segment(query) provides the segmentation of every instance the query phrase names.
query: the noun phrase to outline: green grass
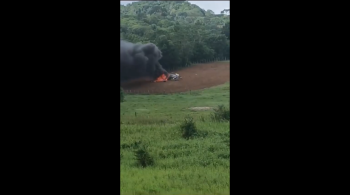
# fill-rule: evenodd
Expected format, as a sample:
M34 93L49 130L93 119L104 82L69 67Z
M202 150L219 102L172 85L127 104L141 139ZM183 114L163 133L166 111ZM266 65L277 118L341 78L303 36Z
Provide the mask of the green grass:
M121 132L120 161L121 173L120 178L121 194L193 194L229 194L230 151L229 148L229 122L216 122L212 121L210 116L213 110L197 111L192 111L187 108L194 107L216 107L221 104L229 108L229 83L223 85L199 91L195 91L178 94L166 95L125 95L125 102L121 103ZM180 127L187 115L193 117L199 134L191 139L183 139ZM152 165L145 167L138 167L135 156L135 151L144 145L154 161Z

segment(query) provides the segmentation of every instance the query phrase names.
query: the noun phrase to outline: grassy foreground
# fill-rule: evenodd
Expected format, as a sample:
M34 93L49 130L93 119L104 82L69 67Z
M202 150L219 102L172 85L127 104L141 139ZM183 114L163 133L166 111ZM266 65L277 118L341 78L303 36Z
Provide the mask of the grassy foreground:
M230 183L229 182L230 163L229 134L229 122L213 122L210 118L211 110L191 111L189 107L216 107L221 104L229 108L229 83L223 85L199 91L194 91L185 93L168 95L126 95L126 101L122 103L120 113L121 117L120 164L121 171L120 180L121 194L162 194L166 195L171 194L211 195L218 194L229 194ZM187 115L193 117L200 136L188 140L183 138L180 127ZM135 151L141 147L145 147L155 164L143 168L137 165L137 161L135 155Z

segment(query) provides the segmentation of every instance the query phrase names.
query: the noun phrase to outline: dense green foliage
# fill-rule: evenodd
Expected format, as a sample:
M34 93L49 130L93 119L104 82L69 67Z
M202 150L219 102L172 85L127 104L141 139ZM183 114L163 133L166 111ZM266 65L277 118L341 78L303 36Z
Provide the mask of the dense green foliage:
M186 117L184 122L181 124L180 129L181 127L182 137L186 139L190 139L191 138L197 134L197 129L195 125L195 121L194 123L193 118L188 116L189 117Z
M121 104L120 117L121 124L120 129L120 167L121 171L120 188L120 194L182 194L200 195L207 194L229 194L230 186L230 144L229 121L212 121L211 114L218 112L214 110L219 104L222 111L229 107L229 83L223 85L203 90L167 95L127 95L127 101ZM192 110L191 107L211 107L211 110Z
M134 152L135 154L136 164L144 168L148 166L152 166L154 164L154 160L153 159L147 150L147 147L143 146L144 147L141 147Z
M215 14L210 10L206 11L195 5L185 1L156 1L148 2L143 1L139 2L134 2L125 6L120 4L120 16L121 20L120 33L122 39L135 43L146 43L151 42L157 45L163 53L163 58L159 61L165 69L174 69L183 67L192 62L202 62L217 59L230 59L230 44L229 23L230 19L228 15L222 14Z

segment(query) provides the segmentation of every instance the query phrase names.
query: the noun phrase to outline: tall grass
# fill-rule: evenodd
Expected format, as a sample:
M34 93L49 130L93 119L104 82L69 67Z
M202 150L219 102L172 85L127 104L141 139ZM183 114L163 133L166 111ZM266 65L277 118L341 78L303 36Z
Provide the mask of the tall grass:
M229 194L230 151L229 128L229 120L213 120L212 116L217 112L213 110L194 111L188 108L195 107L211 107L217 109L218 104L228 108L229 104L229 83L221 86L199 91L194 95L187 93L168 95L133 95L127 96L127 100L122 104L120 113L121 125L120 165L121 171L120 180L121 194Z

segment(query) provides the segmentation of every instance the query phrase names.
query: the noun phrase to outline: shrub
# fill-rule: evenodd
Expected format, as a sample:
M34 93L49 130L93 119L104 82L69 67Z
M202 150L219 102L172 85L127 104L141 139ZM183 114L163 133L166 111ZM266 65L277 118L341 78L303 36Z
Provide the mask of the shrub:
M212 113L211 117L213 121L220 122L225 121L229 121L230 119L230 110L224 107L226 106L223 105L219 105L218 108L214 109L214 113Z
M180 129L181 127L182 136L183 138L188 139L192 138L193 136L197 135L197 129L194 122L192 117L188 116L184 119L186 120L181 124Z
M151 156L147 150L147 147L143 147L145 146L141 147L134 152L135 154L136 159L137 163L137 165L138 165L144 168L144 167L151 166L154 164L154 160Z
M124 100L124 92L121 86L120 88L120 102L124 102L125 98Z

